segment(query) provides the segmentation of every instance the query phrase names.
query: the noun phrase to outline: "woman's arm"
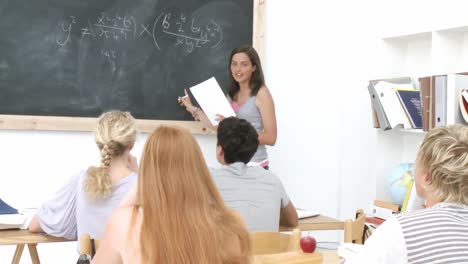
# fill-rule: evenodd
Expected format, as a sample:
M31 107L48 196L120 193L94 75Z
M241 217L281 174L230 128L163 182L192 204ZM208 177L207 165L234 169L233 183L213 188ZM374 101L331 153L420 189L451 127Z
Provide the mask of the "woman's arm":
M35 233L38 233L43 232L42 228L40 226L38 218L37 220L37 215L34 215L32 219L29 224L28 229L28 231Z
M217 130L217 126L212 125L212 124L205 114L200 108L193 106L193 105L187 92L185 88L184 93L185 91L185 96L177 98L180 105L185 107L188 112L194 117L194 119L199 121L205 126L215 131Z
M81 175L85 172L82 172L74 176L60 189L55 194L51 199L43 203L38 209L32 220L29 223L28 230L32 232L44 232L50 235L72 239L76 239L77 233L76 206L78 180L81 179Z
M264 128L263 132L259 132L259 143L263 145L268 145L272 146L275 145L277 137L277 128L275 110L274 102L272 97L267 87L263 85L260 89L257 94L256 100L256 104L260 111Z
M280 209L280 224L283 226L292 227L296 227L298 224L298 217L296 209L292 203L291 200L286 207Z

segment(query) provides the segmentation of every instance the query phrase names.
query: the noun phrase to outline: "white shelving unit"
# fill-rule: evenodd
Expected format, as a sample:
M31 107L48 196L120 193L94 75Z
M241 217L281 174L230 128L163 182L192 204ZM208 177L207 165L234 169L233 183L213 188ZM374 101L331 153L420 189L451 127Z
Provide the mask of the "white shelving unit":
M411 34L388 36L381 38L378 54L375 61L376 69L371 79L384 79L410 76L415 87L419 87L418 77L455 73L468 72L468 25L462 25L457 27L418 32ZM390 200L385 191L385 180L391 169L401 162L414 162L419 147L426 133L418 129L405 129L397 128L389 131L376 130L377 136L377 143L376 150L378 154L375 159L376 191L377 199Z

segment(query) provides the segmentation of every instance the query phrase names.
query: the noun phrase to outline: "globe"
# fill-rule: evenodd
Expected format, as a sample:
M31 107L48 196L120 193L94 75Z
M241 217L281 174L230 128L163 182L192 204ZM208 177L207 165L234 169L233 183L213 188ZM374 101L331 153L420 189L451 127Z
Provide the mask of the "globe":
M414 178L415 172L414 167L414 163L401 163L392 169L386 179L386 191L389 196L394 204L401 205L403 204L405 196L409 188L411 188Z

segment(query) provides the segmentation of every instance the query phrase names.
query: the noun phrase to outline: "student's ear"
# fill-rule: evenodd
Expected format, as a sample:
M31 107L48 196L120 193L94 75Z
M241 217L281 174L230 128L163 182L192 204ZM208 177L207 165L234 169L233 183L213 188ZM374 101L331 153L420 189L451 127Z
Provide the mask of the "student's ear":
M224 157L224 152L221 146L219 145L217 145L216 151L216 155L219 157Z
M423 178L425 183L430 184L432 181L432 177L428 171L425 171L423 175Z
M129 145L128 148L129 152L133 149L134 145L134 143L133 143Z

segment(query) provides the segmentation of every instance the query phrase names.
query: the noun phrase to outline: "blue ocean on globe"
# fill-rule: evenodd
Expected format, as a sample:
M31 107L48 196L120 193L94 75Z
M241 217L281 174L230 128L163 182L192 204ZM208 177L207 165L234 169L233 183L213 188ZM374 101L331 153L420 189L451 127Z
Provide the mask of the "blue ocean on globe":
M387 193L390 197L393 203L398 205L402 205L405 198L406 193L411 186L414 179L415 171L414 167L414 163L402 163L392 168L392 169L386 179L385 184L385 188Z

